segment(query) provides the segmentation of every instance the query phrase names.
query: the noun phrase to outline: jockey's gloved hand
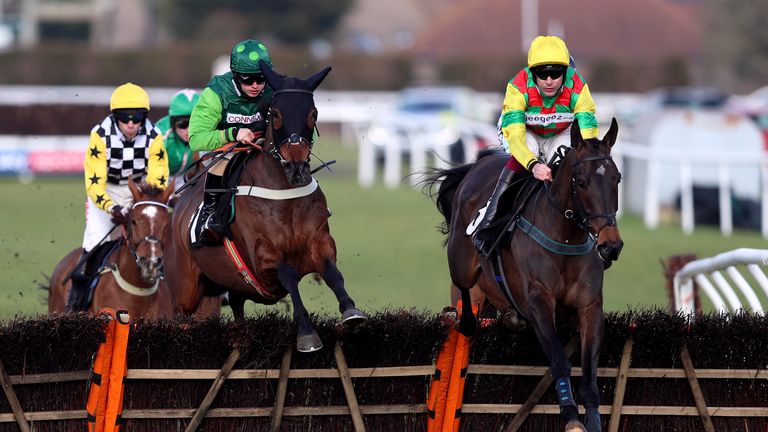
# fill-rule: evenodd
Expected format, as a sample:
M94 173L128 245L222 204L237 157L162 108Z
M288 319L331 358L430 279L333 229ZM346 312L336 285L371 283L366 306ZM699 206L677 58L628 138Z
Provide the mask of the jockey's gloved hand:
M129 220L128 215L128 210L119 205L115 205L110 208L110 213L112 217L112 222L116 225L124 225L128 224Z

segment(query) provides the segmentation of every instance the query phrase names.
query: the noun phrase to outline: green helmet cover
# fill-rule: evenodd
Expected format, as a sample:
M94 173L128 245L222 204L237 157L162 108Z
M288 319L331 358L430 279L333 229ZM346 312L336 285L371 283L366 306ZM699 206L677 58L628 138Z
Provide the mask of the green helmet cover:
M231 53L230 64L230 69L234 72L245 74L256 74L261 72L258 62L261 60L265 61L270 68L272 68L272 63L266 46L262 43L256 40L248 39L240 42L235 45Z
M182 116L191 116L193 108L197 103L200 97L197 91L190 89L185 89L176 93L171 100L169 107L169 114L171 117Z

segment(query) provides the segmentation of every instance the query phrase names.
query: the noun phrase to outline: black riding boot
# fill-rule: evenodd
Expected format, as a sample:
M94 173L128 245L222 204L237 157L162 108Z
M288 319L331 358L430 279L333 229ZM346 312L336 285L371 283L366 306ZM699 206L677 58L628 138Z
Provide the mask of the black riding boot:
M220 243L225 231L225 227L223 223L217 219L216 214L220 198L223 193L222 188L222 177L209 172L206 176L206 181L204 189L204 199L203 206L200 212L199 219L203 224L203 227L200 236L204 244L214 245Z
M85 311L87 307L88 285L91 278L86 274L86 268L85 263L82 263L79 269L71 277L71 286L67 298L65 308L65 312L74 312ZM85 251L84 249L83 255L85 255Z
M496 214L499 200L502 195L510 185L514 176L515 172L505 166L502 170L494 190L488 202L483 218L473 235L473 243L476 249L481 255L486 256L490 253L489 249L492 245L493 240L492 231L487 229L494 221Z

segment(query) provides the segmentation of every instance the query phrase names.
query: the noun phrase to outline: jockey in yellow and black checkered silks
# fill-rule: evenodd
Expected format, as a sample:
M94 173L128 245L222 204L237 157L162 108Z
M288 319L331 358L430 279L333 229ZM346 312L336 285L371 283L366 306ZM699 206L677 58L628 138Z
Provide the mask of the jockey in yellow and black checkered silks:
M87 199L86 208L86 225L83 247L88 252L112 229L114 222L122 222L132 203L132 197L128 185L128 179L132 178L137 183L143 181L162 190L167 186L169 171L166 151L161 133L147 117L150 107L149 96L143 88L132 83L127 83L115 88L110 100L110 113L91 130L89 143L85 153L84 168Z

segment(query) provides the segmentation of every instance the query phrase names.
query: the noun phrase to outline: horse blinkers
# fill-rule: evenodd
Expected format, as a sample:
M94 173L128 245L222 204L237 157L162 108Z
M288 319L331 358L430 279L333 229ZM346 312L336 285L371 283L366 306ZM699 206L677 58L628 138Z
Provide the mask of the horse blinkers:
M313 105L306 124L296 127L302 132L287 131L283 120L283 116L279 108L272 107L269 113L275 141L275 156L281 163L289 183L293 185L306 185L311 179L309 160L313 144L311 133L314 129L317 110Z

